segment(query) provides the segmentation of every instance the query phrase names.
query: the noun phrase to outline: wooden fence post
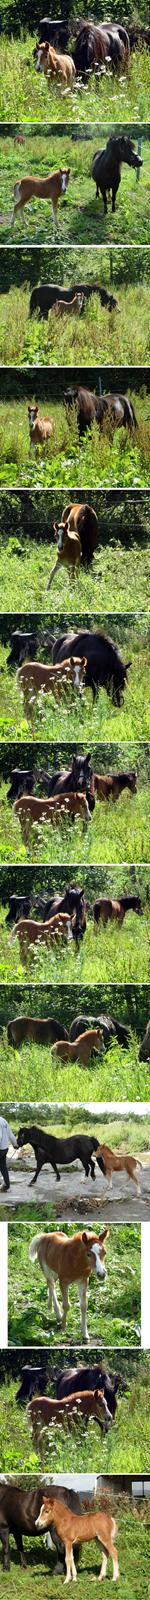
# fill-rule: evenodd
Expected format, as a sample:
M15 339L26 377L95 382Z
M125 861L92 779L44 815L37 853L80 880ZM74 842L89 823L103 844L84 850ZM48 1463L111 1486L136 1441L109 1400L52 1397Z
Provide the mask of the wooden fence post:
M141 156L142 148L142 139L140 134L138 138L137 152L139 156ZM139 182L141 169L139 166L136 170L136 181Z
M110 250L110 258L109 256L110 262L110 284L113 285L114 280L113 263L113 252L114 251Z

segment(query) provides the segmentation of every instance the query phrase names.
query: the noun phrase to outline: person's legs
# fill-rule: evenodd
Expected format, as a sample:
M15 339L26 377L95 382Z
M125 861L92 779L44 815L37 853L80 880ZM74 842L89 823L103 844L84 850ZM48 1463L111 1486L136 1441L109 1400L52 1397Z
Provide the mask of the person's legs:
M4 1152L0 1152L0 1172L3 1178L4 1182L4 1187L7 1191L8 1190L10 1186L9 1175L7 1165L6 1156L7 1152L3 1151Z

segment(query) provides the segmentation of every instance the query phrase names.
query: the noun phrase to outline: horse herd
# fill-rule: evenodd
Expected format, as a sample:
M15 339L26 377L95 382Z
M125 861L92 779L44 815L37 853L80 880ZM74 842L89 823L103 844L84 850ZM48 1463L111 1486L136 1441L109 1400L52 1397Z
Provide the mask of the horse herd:
M48 664L36 658L36 652L40 638L38 633L18 630L14 633L8 658L8 665L12 666L19 657L19 665L17 669L17 683L23 697L27 716L31 718L40 693L51 692L59 696L66 686L70 685L81 695L85 687L91 688L94 701L100 687L105 688L115 707L121 707L131 661L125 663L117 643L101 628L88 628L84 626L75 631L71 630L52 636L49 630L42 634L41 644L48 649L52 657L52 663ZM32 654L35 649L35 660Z
M86 931L87 917L87 910L96 930L100 921L105 928L109 920L117 923L121 926L127 913L132 912L141 917L144 913L140 893L120 894L115 898L105 895L99 895L93 904L87 901L83 890L75 886L64 889L62 894L56 893L52 896L45 895L43 891L34 897L31 891L31 895L11 896L12 904L17 907L17 911L10 936L10 944L18 938L22 960L26 959L28 951L33 945L45 944L48 948L50 941L64 939L67 943L74 939L77 944L82 940ZM6 921L10 922L12 918L11 906ZM37 920L37 912L40 920Z
M67 1045L66 1059L72 1059L72 1047L75 1047L75 1059L77 1046L77 1058L85 1065L85 1047L86 1049L86 1065L90 1055L87 1051L87 1036L91 1035L91 1042L93 1047L93 1031L95 1035L93 1051L99 1054L108 1049L115 1038L120 1046L127 1050L130 1042L130 1029L128 1025L106 1013L102 1012L93 1016L87 1012L80 1014L73 1019L69 1033L64 1024L54 1016L43 1017L33 1016L29 1014L17 1015L7 1023L7 1036L10 1047L19 1049L24 1041L36 1043L38 1046L63 1044ZM150 1021L148 1020L139 1050L139 1059L143 1062L150 1059ZM16 916L16 923L20 915L20 911L24 903L19 896L11 896L9 909L6 921L11 922ZM30 905L29 899L24 908L29 911Z
M95 24L94 20L80 20L80 24L74 19L73 23L65 21L52 22L49 16L41 19L39 26L39 40L34 49L33 55L36 71L45 73L49 88L52 80L61 82L65 86L74 87L76 77L81 77L97 69L111 68L112 73L117 70L128 69L131 54L134 49L150 48L150 28L136 24L132 26L130 22L125 25L119 22L103 22ZM71 56L63 53L68 45L69 38L75 34L75 38L73 43Z
M107 804L111 801L114 805L127 789L131 795L137 794L137 775L136 770L117 771L113 774L101 774L95 771L90 754L82 757L73 755L69 768L54 768L53 772L43 768L16 768L12 769L8 792L8 798L13 804L13 815L20 823L24 842L28 844L32 824L39 826L78 816L87 822L91 820L97 802ZM37 785L38 794L34 793Z
M63 309L67 312L76 310L79 316L83 315L85 308L85 302L89 300L93 294L97 295L103 308L111 314L114 310L119 312L119 308L118 301L112 292L107 290L97 279L93 279L90 283L86 284L84 280L75 282L70 286L63 286L46 281L33 287L30 298L30 317L37 312L47 320L50 309L51 311L54 305L60 316Z

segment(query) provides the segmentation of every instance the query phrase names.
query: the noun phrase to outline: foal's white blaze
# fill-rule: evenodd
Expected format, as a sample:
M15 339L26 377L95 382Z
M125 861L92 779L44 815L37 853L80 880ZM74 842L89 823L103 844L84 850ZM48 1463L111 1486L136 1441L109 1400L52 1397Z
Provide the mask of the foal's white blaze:
M67 173L63 172L61 178L61 187L62 193L66 191L66 174Z
M42 1503L42 1505L40 1509L40 1512L37 1519L36 1520L36 1526L39 1526L41 1517L42 1513L43 1515L44 1509L44 1503Z
M42 71L42 52L40 49L37 56L36 66L36 70L38 71Z
M108 1407L107 1402L104 1396L103 1399L103 1404L105 1413L105 1417L108 1421L112 1422L112 1415Z
M34 425L34 424L36 416L36 409L34 408L30 408L29 413L29 424L32 428Z
M85 795L85 801L86 813L87 819L91 821L91 814L90 809L88 803L87 797Z
M91 1248L91 1255L92 1253L95 1259L95 1263L96 1275L98 1275L101 1279L105 1279L106 1275L106 1273L104 1263L101 1258L100 1251L100 1247L96 1242Z
M74 663L74 683L76 688L78 688L80 687L81 677L81 663L76 663L78 662Z
M63 539L64 525L60 525L58 529L58 546L59 552L62 548Z

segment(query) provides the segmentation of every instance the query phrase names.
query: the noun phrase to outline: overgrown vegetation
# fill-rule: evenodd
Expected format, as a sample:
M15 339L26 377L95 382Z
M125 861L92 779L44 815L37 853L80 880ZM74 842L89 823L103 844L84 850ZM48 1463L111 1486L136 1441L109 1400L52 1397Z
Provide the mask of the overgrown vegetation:
M100 1341L105 1346L114 1346L137 1345L140 1338L140 1227L131 1225L112 1226L107 1241L106 1253L107 1275L102 1289L93 1273L89 1283L88 1327L90 1336L94 1342ZM8 1262L9 1332L10 1343L23 1345L29 1343L43 1344L48 1347L57 1344L58 1334L60 1340L60 1327L48 1312L47 1287L38 1264L33 1265L29 1260L29 1244L34 1235L34 1227L26 1223L21 1233L17 1231L17 1226L12 1223L9 1233ZM71 1285L70 1301L65 1338L65 1343L79 1335L77 1286ZM65 1235L73 1236L73 1228L65 1223ZM99 1235L99 1228L95 1224L95 1232Z
M83 1419L72 1426L71 1435L66 1425L62 1430L56 1426L45 1433L42 1455L44 1471L66 1471L70 1470L78 1472L80 1463L80 1470L87 1472L122 1473L149 1473L150 1463L149 1365L149 1357L128 1351L124 1354L119 1350L119 1362L110 1350L109 1364L109 1372L113 1374L119 1363L120 1382L116 1417L109 1432L103 1435L92 1419L85 1430ZM24 1472L39 1471L40 1461L32 1439L25 1408L16 1404L16 1383L10 1372L0 1380L0 1472L19 1472L24 1465ZM55 1398L56 1388L54 1368L66 1366L65 1353L61 1349L54 1364L51 1350L48 1357L49 1373L48 1393ZM85 1349L74 1351L74 1361L77 1365L85 1360ZM92 1365L97 1359L97 1349L92 1352Z
M1 0L1 22L2 30L7 33L14 31L17 35L22 27L24 29L29 20L28 0ZM63 21L67 21L74 30L78 30L78 21L82 20L85 16L85 7L84 0L78 0L78 7L76 7L76 0L62 0L57 15ZM30 9L30 23L33 28L36 23L36 31L39 27L41 12L41 5L40 0L31 0ZM109 16L113 22L122 21L122 0L115 0L110 0L109 9ZM136 7L136 22L147 25L147 5L146 0L138 0ZM128 0L126 26L131 23L133 24L133 0ZM92 0L92 15L97 22L98 18L97 0ZM105 0L101 0L100 15L102 20L105 20ZM86 0L86 12L87 18L91 18L91 0ZM53 5L52 0L49 0L49 17L53 20Z
M3 364L46 366L82 363L97 363L97 357L104 365L110 362L113 366L126 361L131 365L148 363L150 351L149 324L150 291L149 284L149 253L137 250L132 252L119 251L119 268L116 251L106 251L101 248L95 262L95 252L86 250L86 270L82 251L43 251L38 273L34 252L21 252L20 280L19 284L18 251L9 250L8 255L10 265L5 274L5 254L1 250L0 271L0 358ZM64 285L64 300L66 287L80 282L97 281L116 297L118 308L111 313L101 305L98 293L94 293L84 304L82 315L74 313L69 309L65 312L55 306L49 312L47 320L39 317L38 312L29 318L31 274L34 283L36 270L41 282L47 280ZM141 314L141 294L142 298L142 319Z
M39 128L26 132L26 125L22 125L22 131L25 135L25 146L14 147L14 136L18 130L14 123L11 135L5 131L1 138L0 155L1 221L1 243L14 243L14 229L9 219L12 213L14 183L25 174L47 176L49 172L63 165L71 168L66 200L60 202L58 215L59 231L59 241L62 246L70 243L77 246L102 243L107 244L149 244L149 129L136 123L134 116L133 125L129 123L130 134L136 141L141 131L143 166L138 184L135 170L123 166L119 193L117 197L116 212L112 215L110 204L105 218L102 198L96 201L95 185L91 175L92 160L96 149L103 147L106 141L106 124L95 123L94 136L91 121L82 131L76 126L71 125L70 133L55 130L51 120L46 131L42 134ZM15 224L15 241L38 244L53 243L53 221L50 201L34 200L26 208L24 213L18 212ZM114 130L114 120L109 121L109 133ZM121 131L116 121L116 134ZM143 114L145 122L145 104Z
M146 46L136 48L129 61L128 70L115 75L110 67L88 74L84 82L77 77L73 89L64 90L59 84L55 86L52 80L49 84L44 77L36 74L33 53L37 39L37 32L31 35L22 31L20 38L7 39L6 35L2 35L0 46L0 68L1 80L0 113L1 122L16 119L20 122L28 122L29 116L36 123L48 123L50 117L57 125L60 121L67 124L74 118L83 123L90 113L91 121L95 121L99 115L108 120L114 115L114 120L119 117L123 121L130 118L149 120L150 67L150 55Z
M29 382L26 397L1 399L0 406L0 447L1 453L0 482L2 487L25 487L42 488L55 487L67 490L80 488L84 482L87 488L114 488L118 487L145 488L149 486L150 421L149 416L149 387L147 377L144 385L140 384L138 395L130 385L127 378L128 395L134 407L137 420L137 432L131 435L127 428L113 428L109 419L99 428L95 420L80 441L77 421L76 406L72 407L71 413L67 413L64 404L54 400L49 393L48 414L53 420L54 430L52 437L45 446L37 446L31 455L30 450L28 416ZM39 380L34 370L34 394L39 403L40 415L45 415L44 398L39 402Z

